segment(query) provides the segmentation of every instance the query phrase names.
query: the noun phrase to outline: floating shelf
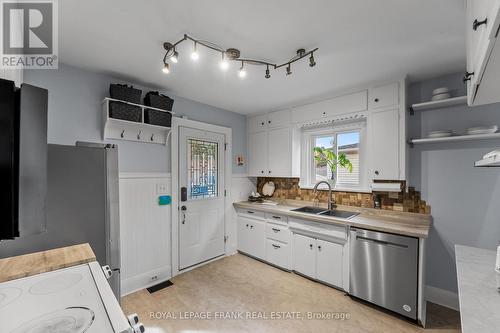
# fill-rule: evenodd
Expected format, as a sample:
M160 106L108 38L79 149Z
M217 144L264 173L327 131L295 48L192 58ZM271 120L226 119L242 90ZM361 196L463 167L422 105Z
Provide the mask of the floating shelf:
M166 145L168 134L171 129L166 127L148 124L144 122L144 109L150 109L174 114L174 112L164 110L156 108L109 98L105 98L102 103L103 107L103 139L110 139L131 141L147 143L161 144ZM109 117L109 101L116 101L139 107L141 108L141 122L128 121Z
M500 167L500 156L494 156L492 157L480 160L475 162L475 167Z
M481 140L500 139L500 133L495 133L491 134L469 135L454 136L438 138L429 138L415 139L411 139L407 142L411 145L420 144L441 143L445 142L466 141Z
M448 107L456 105L463 105L467 104L467 96L462 96L458 97L454 97L442 100L436 101L432 101L421 103L411 105L410 109L410 113L412 114L416 111L423 111L442 108Z

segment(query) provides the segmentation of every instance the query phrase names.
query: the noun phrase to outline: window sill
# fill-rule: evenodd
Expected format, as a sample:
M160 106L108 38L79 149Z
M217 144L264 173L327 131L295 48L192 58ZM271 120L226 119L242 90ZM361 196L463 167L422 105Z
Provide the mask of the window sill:
M371 188L359 187L350 187L336 186L331 190L334 191L346 192L365 193L372 193L372 192ZM307 184L299 184L299 188L304 189L313 189L315 185ZM318 190L328 190L328 187L323 184L318 187Z

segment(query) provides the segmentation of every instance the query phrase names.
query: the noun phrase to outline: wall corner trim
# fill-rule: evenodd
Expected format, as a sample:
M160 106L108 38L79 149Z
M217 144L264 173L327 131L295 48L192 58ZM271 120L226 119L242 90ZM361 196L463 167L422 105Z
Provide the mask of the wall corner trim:
M427 284L425 289L426 295L426 301L427 301L449 308L454 310L459 311L459 299L458 294L447 290L435 287L428 285Z

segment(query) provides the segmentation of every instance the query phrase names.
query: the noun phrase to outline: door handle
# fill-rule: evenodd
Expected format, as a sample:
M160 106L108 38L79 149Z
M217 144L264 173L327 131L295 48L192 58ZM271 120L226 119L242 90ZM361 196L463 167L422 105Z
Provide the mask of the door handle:
M396 247L403 248L408 248L408 246L404 244L400 244L391 242L378 240L376 239L358 236L356 236L356 240L359 240L364 242L377 244L379 245Z
M186 216L185 212L187 209L187 208L184 204L181 208L182 214L182 224L185 224L186 220Z

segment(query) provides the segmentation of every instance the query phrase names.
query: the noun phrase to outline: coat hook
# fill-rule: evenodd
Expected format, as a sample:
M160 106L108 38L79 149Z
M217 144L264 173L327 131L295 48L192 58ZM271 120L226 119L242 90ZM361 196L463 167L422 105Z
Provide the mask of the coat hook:
M140 135L141 137L141 132L143 131L140 130L137 136L137 139L140 140L141 139Z
M124 134L125 130L122 130L121 135L120 134L121 138L124 138Z
M154 141L154 132L151 136L150 141Z

